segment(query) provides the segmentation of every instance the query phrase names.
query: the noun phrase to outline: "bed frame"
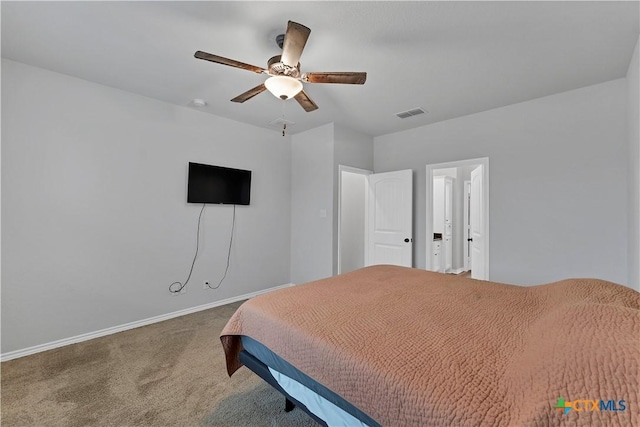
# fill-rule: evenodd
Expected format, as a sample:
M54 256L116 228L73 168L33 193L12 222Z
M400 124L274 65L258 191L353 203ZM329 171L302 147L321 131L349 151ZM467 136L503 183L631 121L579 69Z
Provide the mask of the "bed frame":
M328 427L325 421L321 419L307 409L307 407L291 396L282 388L271 374L267 366L249 353L243 350L239 354L240 361L249 369L282 394L285 398L285 412L290 412L297 406L306 413L321 426Z

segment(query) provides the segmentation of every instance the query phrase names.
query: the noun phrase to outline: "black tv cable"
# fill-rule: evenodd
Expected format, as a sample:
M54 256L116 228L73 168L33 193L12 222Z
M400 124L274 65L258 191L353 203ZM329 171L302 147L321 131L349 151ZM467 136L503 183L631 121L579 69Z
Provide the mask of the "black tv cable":
M207 286L211 289L218 289L224 280L226 278L230 263L230 258L233 239L235 226L236 214L236 206L234 203L233 208L233 213L232 226L229 246L228 251L227 261L225 271L223 276L219 283L215 286L212 287L212 286L207 283Z
M169 287L169 291L176 294L181 292L185 288L191 277L199 249L199 245L200 227L202 215L207 204L203 204L203 206L200 212L198 220L197 230L196 247L196 251L192 263L190 271L187 278L183 284L178 281L172 283ZM176 290L173 286L177 284L179 286Z

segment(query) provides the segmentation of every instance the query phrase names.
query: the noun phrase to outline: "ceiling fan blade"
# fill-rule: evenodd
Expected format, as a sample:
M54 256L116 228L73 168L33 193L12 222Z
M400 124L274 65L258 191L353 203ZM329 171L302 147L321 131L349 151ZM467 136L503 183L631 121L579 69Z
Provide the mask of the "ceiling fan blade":
M281 60L284 64L293 67L297 67L300 58L305 45L310 34L311 30L303 25L289 20L283 44Z
M296 100L302 107L306 112L310 112L315 110L319 108L318 107L315 103L308 95L304 90L302 90L294 97Z
M263 84L261 84L243 93L232 99L230 101L234 102L242 103L250 99L266 90L266 86Z
M366 80L367 74L366 72L312 72L303 74L303 80L312 83L327 83L350 84L364 84Z
M238 68L243 69L257 73L261 74L267 70L259 67L223 57L200 51L198 51L194 54L195 58L209 61Z

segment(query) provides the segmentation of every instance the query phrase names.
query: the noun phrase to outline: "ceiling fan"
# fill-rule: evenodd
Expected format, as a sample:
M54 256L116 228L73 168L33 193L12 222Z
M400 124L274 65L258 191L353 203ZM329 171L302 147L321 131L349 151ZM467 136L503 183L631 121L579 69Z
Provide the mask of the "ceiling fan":
M201 51L197 51L194 56L196 58L234 67L270 76L265 82L231 99L232 102L242 103L267 90L280 99L286 100L293 97L302 107L305 111L309 112L319 108L304 90L302 82L315 83L364 84L366 80L366 72L317 72L301 73L299 60L311 30L305 26L289 20L285 34L277 37L276 41L282 49L282 54L273 57L268 60L266 69Z

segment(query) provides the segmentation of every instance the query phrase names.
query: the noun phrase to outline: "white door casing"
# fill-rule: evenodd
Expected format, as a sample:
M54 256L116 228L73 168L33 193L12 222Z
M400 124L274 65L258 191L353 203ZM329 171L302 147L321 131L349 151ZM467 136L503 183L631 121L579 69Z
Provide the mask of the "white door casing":
M483 184L483 166L481 165L471 172L470 207L471 251L470 259L471 263L471 277L475 279L485 279L486 275L484 253L484 246L485 232L484 227Z
M413 238L412 233L412 174L412 170L397 171L368 175L367 214L367 241L365 245L365 265L389 264L412 267Z

